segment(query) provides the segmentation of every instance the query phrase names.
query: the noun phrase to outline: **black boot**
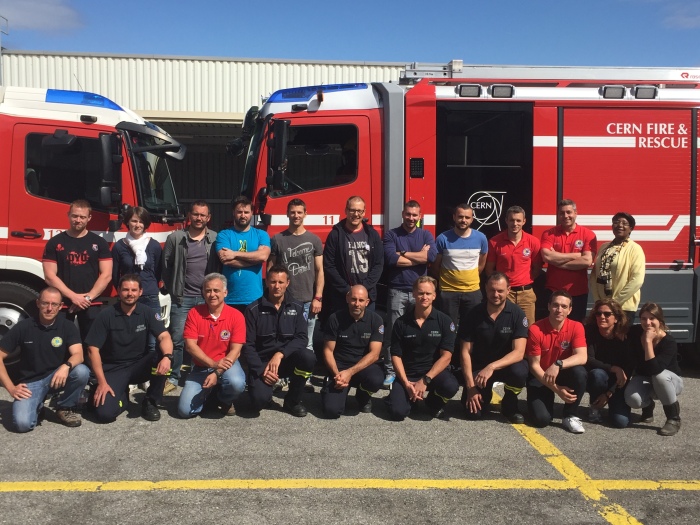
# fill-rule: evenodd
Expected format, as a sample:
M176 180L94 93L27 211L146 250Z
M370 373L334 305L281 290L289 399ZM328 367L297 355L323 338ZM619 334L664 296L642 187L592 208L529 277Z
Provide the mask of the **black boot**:
M679 403L677 400L675 403L663 406L664 411L667 418L666 422L662 428L660 429L658 433L663 436L671 436L676 434L680 430L681 424Z
M642 412L640 420L640 423L652 423L654 420L653 412L654 412L655 405L654 401L650 401L652 402L647 406L642 408Z

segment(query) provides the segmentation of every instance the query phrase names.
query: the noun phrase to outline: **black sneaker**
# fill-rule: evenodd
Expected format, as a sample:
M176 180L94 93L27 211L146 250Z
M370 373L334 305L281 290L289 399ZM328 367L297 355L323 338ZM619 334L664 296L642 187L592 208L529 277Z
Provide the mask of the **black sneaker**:
M307 410L304 406L300 400L298 403L293 406L287 403L283 404L283 409L290 414L296 417L305 417L307 414Z
M149 421L157 421L161 418L160 412L153 402L148 399L145 399L142 404L142 409L141 414L143 418Z

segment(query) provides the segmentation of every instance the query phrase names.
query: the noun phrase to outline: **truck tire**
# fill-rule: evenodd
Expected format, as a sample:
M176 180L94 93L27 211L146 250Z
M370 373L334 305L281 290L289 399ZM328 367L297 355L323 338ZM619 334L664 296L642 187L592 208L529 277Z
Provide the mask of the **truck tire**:
M20 283L14 282L0 282L0 339L14 326L20 321L37 313L36 300L38 296L38 292L30 287ZM13 349L8 357L8 364L16 360L17 353Z

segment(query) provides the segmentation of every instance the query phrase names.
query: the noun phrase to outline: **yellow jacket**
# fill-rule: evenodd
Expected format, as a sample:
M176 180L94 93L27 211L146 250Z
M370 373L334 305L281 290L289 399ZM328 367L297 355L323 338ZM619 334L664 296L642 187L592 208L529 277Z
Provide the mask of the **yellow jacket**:
M645 275L645 254L640 245L630 239L620 251L611 265L612 287L612 299L619 303L624 311L636 311L641 299L641 289ZM610 243L604 243L598 251L593 270L589 277L589 287L595 301L609 297L605 293L604 285L597 282L601 263L601 258Z

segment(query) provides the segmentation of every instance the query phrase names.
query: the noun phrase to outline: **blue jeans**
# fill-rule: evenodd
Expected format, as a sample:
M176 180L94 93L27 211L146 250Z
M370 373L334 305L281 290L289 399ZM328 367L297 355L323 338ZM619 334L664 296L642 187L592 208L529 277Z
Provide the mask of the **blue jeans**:
M246 383L245 374L237 359L232 366L222 374L216 387L207 389L202 387L206 377L212 373L215 369L194 366L187 378L185 385L180 395L178 406L178 413L181 418L192 418L201 412L207 398L215 389L219 400L223 404L229 405L244 392Z
M52 373L41 380L25 383L32 394L29 399L14 400L12 407L12 414L14 426L18 432L29 432L37 426L39 412L47 395L60 390L51 388L51 382L54 374ZM70 372L67 380L57 404L58 409L75 408L81 395L88 382L90 375L88 367L83 364L77 364Z
M617 388L608 401L608 420L613 427L620 428L628 427L631 410L625 401L625 388ZM593 403L597 398L615 385L616 381L616 375L599 368L596 368L588 371L587 387L586 390L589 394L591 403Z
M404 290L388 288L387 304L388 322L385 328L382 352L382 358L386 373L394 376L394 371L390 351L393 326L395 322L415 301L411 290Z
M172 371L168 380L177 385L179 382L184 353L184 340L183 335L185 322L190 309L199 304L204 304L204 299L200 296L183 296L181 304L172 303L171 309L169 330L173 343L173 352Z
M318 315L310 313L311 301L303 303L304 312L307 322L307 328L308 340L307 349L314 352L313 341L314 332Z
M149 307L159 314L161 311L161 307L158 295L143 295L139 298L139 302ZM147 343L147 347L149 352L154 351L156 346L156 339L153 335L149 334Z

